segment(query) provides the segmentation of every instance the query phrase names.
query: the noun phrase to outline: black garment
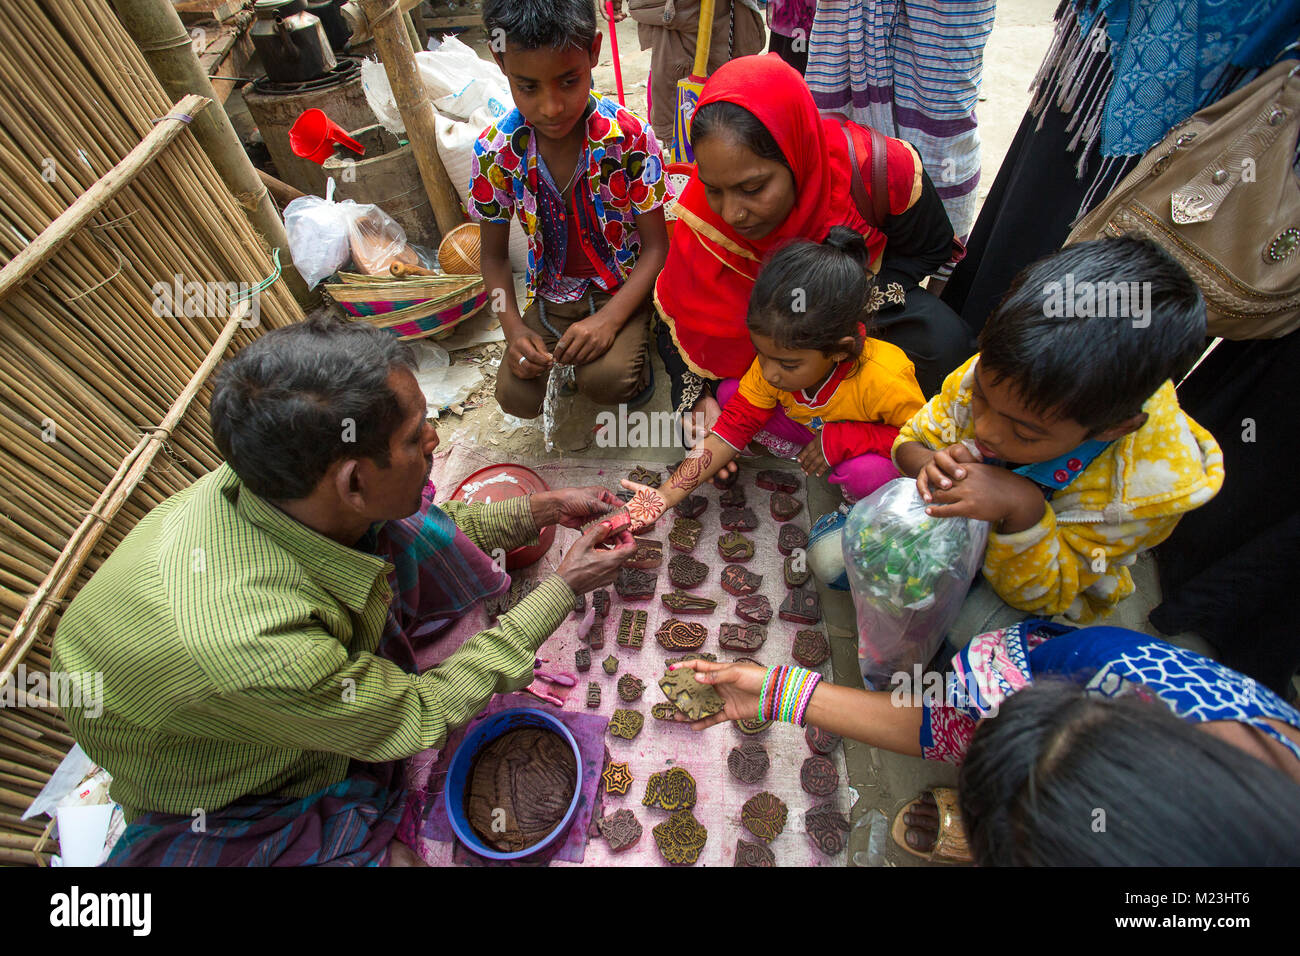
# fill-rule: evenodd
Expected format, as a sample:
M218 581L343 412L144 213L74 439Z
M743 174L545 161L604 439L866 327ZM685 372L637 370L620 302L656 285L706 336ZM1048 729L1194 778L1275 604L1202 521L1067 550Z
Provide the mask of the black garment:
M778 54L783 61L799 72L801 76L805 74L808 61L808 37L800 38L801 51L794 50L795 38L782 35L769 30L769 53L774 52Z
M1191 630L1214 644L1224 664L1252 677L1287 698L1289 680L1300 667L1300 634L1294 603L1300 593L1300 507L1295 491L1300 455L1295 426L1294 382L1300 363L1300 330L1280 339L1222 343L1179 388L1179 403L1190 416L1214 434L1224 452L1225 484L1213 501L1183 517L1173 533L1155 552L1164 601L1150 614L1150 621L1166 635Z
M1077 153L1068 153L1066 148L1073 135L1064 129L1070 118L1052 105L1045 107L1042 130L1035 130L1039 118L1027 112L1002 164L969 238L966 257L956 266L941 296L944 302L958 312L976 336L1008 290L1014 277L1029 264L1059 249L1067 237L1095 174L1104 161L1097 143L1088 154L1084 177L1076 178ZM1120 166L1112 161L1105 182L1113 186L1141 157L1131 157ZM1104 200L1109 189L1099 188L1090 206Z
M924 396L929 399L939 392L945 378L976 351L974 338L959 316L939 298L916 284L906 291L905 304L877 312L870 327L870 334L875 338L892 344L902 349L915 366L916 376Z
M916 285L947 263L953 254L954 231L944 205L927 172L923 168L921 191L915 203L901 214L890 216L881 228L887 240L876 285L900 281L906 290Z

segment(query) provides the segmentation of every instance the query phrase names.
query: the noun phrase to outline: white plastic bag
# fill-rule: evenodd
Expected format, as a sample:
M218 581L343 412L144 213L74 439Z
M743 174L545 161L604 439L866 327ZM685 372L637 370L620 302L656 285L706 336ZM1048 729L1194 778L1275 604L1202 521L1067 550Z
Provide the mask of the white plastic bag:
M447 36L436 50L416 53L415 59L425 86L438 113L459 120L467 120L480 109L487 110L491 122L508 114L514 108L507 80L495 63L478 57L473 50L453 37ZM374 60L365 60L362 65L363 89L370 107L382 124L392 133L405 132L405 127L396 105L383 64Z
M900 478L890 481L853 507L845 524L842 541L843 555L856 609L860 656L864 677L878 689L888 689L892 674L925 664L932 658L958 613L976 573L982 565L989 522L963 518L936 518L928 515L913 478Z
M304 196L293 200L285 207L284 218L286 233L294 264L309 288L313 288L324 279L345 266L351 256L349 230L356 204L350 201L336 203L332 199L336 181L331 177L327 185L326 197Z

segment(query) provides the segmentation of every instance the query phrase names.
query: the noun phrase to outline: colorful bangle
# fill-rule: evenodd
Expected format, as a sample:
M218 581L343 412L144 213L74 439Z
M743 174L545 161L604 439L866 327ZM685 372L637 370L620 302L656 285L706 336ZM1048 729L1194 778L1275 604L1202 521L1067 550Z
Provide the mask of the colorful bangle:
M804 726L807 710L816 687L822 679L822 674L815 672L810 672L804 691L801 695L795 718L795 723L800 726Z
M760 717L765 720L777 720L802 726L813 691L822 678L821 674L801 667L778 666L768 669L760 695Z
M760 719L767 720L772 720L772 702L771 691L774 678L779 668L773 667L768 669L764 681L760 695Z

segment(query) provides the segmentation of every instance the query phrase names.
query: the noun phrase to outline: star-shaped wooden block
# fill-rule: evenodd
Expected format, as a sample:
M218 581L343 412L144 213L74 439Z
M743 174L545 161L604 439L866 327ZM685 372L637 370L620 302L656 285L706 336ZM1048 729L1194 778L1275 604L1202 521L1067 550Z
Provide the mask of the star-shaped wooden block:
M605 793L625 795L634 779L630 772L628 762L618 763L610 762L602 774Z

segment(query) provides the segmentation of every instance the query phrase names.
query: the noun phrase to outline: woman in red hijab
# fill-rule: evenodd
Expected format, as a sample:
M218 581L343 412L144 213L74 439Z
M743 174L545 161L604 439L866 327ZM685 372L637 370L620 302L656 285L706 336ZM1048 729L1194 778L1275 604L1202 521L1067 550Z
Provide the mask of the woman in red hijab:
M654 290L660 316L659 347L673 383L673 406L685 415L687 443L693 445L716 420L719 409L709 383L743 375L756 355L745 324L746 307L758 272L768 255L795 238L823 241L833 225L846 225L865 236L876 281L871 301L877 310L870 335L901 347L913 361L924 394L936 393L944 377L974 352L974 342L958 315L917 284L953 257L955 236L943 206L914 149L904 141L884 137L887 204L873 195L872 136L865 128L820 114L802 77L774 54L737 58L717 70L705 84L691 128L697 170L674 208L677 218L667 261ZM847 132L852 134L860 189L856 203Z

